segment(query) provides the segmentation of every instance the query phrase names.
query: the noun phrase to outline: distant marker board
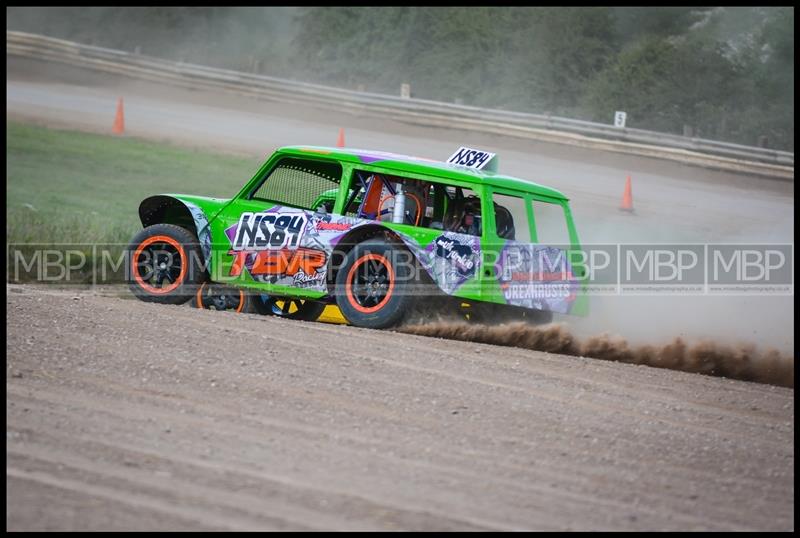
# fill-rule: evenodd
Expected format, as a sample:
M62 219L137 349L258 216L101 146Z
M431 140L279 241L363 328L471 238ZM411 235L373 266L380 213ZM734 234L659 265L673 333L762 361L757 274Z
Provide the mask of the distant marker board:
M460 147L446 162L449 164L455 164L481 170L493 171L497 171L497 163L496 154L466 147Z

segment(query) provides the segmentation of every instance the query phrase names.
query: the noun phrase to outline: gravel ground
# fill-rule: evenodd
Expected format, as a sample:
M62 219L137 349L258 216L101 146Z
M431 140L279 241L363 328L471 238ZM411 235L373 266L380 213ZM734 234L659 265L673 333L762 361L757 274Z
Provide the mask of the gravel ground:
M794 530L794 390L646 367L359 328L149 304L86 292L30 286L7 286L7 530L237 529L590 530Z

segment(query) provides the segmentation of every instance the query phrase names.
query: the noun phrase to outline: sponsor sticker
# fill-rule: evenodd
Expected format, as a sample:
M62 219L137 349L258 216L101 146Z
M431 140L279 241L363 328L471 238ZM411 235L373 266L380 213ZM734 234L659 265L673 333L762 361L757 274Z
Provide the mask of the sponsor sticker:
M251 250L280 249L286 247L297 247L302 234L308 221L307 217L304 213L292 214L279 214L246 212L241 214L238 225L233 245L233 250L238 251Z
M447 161L448 164L454 164L468 167L476 169L484 169L497 154L493 153L461 146Z
M564 250L552 247L508 241L501 252L500 257L495 267L501 289L508 304L534 309L547 310L560 313L568 313L576 297L578 283L572 271Z

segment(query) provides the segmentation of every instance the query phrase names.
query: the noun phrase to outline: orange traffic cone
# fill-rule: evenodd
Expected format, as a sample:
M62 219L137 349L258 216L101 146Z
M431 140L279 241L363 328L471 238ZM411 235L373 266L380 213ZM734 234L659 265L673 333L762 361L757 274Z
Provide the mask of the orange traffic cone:
M339 131L336 146L339 147L345 147L344 129L340 127Z
M123 134L124 130L124 117L123 104L123 100L120 96L118 103L115 120L113 125L112 132L119 135Z
M630 175L627 178L624 192L621 207L620 205L619 210L624 211L633 212L634 210L632 200L631 178Z

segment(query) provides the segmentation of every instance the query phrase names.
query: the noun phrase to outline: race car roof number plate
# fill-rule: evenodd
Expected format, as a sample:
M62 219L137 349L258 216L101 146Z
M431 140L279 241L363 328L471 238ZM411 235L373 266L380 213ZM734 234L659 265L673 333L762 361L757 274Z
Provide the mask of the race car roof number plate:
M493 166L486 167L495 159L496 154L466 147L460 147L446 162L450 164L454 164L476 169L484 169L491 170ZM496 166L496 162L491 164Z

